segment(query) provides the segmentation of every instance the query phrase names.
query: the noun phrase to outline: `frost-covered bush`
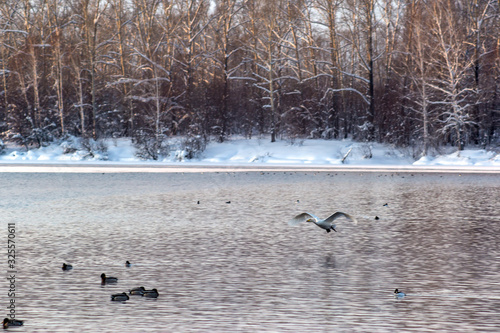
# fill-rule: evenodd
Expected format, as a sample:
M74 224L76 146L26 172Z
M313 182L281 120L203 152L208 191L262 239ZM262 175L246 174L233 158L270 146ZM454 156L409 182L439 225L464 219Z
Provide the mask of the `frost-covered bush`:
M52 142L54 142L57 136L57 129L55 124L47 119L44 120L42 126L38 127L35 127L31 117L26 117L26 118L31 126L26 128L21 131L8 131L6 138L11 141L23 146L28 150L33 147L38 148L45 147L49 146Z
M28 141L29 139L30 144L33 144L37 146L37 148L44 147L48 146L50 142L54 141L54 137L53 134L50 129L53 126L48 126L44 128L34 128L28 136Z
M63 154L68 155L75 155L79 159L90 159L107 160L107 147L103 140L96 140L89 138L80 138L72 136L66 135L61 139L61 143L58 145L61 147Z
M188 137L181 141L181 145L180 149L176 153L176 159L180 161L187 159L192 159L197 157L206 149L207 143L206 139L199 135L196 136Z
M196 158L205 150L207 142L202 136L197 136L179 137L167 138L167 136L163 135L156 136L151 134L138 132L134 139L134 145L136 149L136 156L145 160L158 160L172 156L174 160L181 161Z
M107 145L101 140L96 140L88 138L82 138L81 141L81 146L84 153L86 153L87 154L82 157L87 158L103 160L107 160Z
M292 146L303 146L304 141L305 140L297 135L290 135L286 137L286 139L287 143Z
M347 160L353 160L370 159L373 157L371 145L367 144L354 144L346 147L345 148L341 153L341 161L343 164Z
M143 132L139 132L134 139L134 145L137 151L136 153L137 157L146 160L157 160L163 157L167 157L170 152L170 145L166 139L164 135L157 136L148 134Z
M20 133L9 133L9 135L8 139L16 143L16 144L24 146L27 149L25 150L29 150L30 141L27 136L25 136Z
M373 157L372 150L372 149L371 145L368 144L364 144L360 146L360 149L363 156L363 159L370 159Z
M72 154L79 150L80 139L73 136L65 135L61 140L60 146L62 150L63 154Z

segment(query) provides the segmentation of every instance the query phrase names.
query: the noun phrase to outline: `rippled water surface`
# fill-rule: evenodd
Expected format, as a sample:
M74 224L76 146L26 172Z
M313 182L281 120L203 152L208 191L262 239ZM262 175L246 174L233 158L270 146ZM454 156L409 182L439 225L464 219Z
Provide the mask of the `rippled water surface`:
M74 174L14 173L0 174L0 213L2 224L15 223L17 244L16 316L25 320L25 327L12 329L18 332L411 332L453 331L457 332L500 331L500 177L493 175L296 172ZM304 210L325 217L338 209L358 216L359 225L338 219L337 232L328 233L313 225L288 226L287 221ZM126 302L111 302L109 296L139 286L159 289L158 300L134 296ZM102 272L119 278L118 284L102 286L99 277ZM2 279L2 308L6 315L8 284ZM396 287L409 294L400 300L392 296ZM74 269L68 272L61 271L62 262L73 263ZM124 267L127 259L133 267ZM7 242L5 226L3 239Z

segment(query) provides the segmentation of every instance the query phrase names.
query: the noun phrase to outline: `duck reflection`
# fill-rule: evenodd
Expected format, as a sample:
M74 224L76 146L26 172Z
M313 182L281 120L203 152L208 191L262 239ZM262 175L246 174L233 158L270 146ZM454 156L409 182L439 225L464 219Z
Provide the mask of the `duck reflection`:
M332 269L336 268L336 262L335 257L331 254L329 254L325 256L323 265L322 266L326 268Z

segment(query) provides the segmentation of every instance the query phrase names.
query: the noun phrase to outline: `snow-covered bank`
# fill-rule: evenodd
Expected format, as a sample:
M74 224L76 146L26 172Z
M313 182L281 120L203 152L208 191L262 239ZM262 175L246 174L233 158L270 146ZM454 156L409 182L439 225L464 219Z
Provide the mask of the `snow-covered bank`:
M500 174L500 168L496 167L463 167L435 166L328 166L321 165L315 166L302 166L254 165L236 166L232 165L216 166L204 164L196 165L177 164L169 165L137 165L115 164L68 164L64 165L56 164L44 164L0 164L0 173L115 173L206 173L213 172L217 173L228 172L234 173L258 171L264 173L287 172L315 172L320 171L336 173L341 172L380 173L402 174L407 173L442 173L469 174Z
M411 151L406 152L386 145L375 143L366 144L347 140L332 141L318 140L308 140L292 143L285 141L271 142L267 139L235 139L222 143L210 142L205 150L197 159L182 159L182 152L176 152L160 161L144 160L137 157L135 148L128 139L106 141L107 151L103 153L90 153L80 150L67 150L64 143L27 151L20 147L7 147L0 157L0 171L5 171L7 166L36 165L59 165L63 170L65 166L101 166L110 171L109 166L134 166L130 169L137 171L139 167L155 168L168 166L177 168L184 167L209 167L224 170L229 166L246 169L251 168L279 170L284 168L288 170L296 168L304 169L377 170L385 169L390 170L486 170L500 172L500 154L492 151L480 150L468 150L435 156L422 158L416 161L411 158Z

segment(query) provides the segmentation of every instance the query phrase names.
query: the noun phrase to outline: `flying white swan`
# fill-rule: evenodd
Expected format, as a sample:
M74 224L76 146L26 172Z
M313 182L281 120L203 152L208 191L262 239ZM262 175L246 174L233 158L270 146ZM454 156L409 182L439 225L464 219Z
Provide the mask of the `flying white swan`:
M321 219L314 215L310 213L302 213L296 216L292 220L288 221L289 225L297 225L303 222L312 222L321 228L326 230L327 234L332 230L336 232L336 225L332 223L335 219L343 216L350 220L355 224L357 224L356 218L348 214L341 212L336 212L325 219Z

